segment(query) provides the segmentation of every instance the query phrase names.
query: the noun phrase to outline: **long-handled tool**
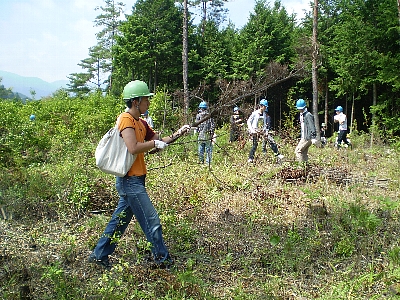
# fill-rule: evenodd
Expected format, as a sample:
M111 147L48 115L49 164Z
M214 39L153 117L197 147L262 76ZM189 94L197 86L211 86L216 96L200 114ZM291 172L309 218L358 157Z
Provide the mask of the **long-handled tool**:
M195 128L202 123L208 120L212 117L216 115L219 111L221 109L215 109L201 119L197 121L192 123L190 126L191 128ZM168 144L171 144L177 140L182 135L175 135L177 136L172 135L170 136L171 140ZM156 148L149 151L149 154L153 154L159 152L161 149Z

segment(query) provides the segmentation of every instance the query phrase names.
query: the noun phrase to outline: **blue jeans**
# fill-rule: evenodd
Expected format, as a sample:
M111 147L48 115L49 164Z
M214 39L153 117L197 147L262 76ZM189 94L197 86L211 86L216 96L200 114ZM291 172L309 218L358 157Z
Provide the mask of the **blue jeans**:
M273 151L275 155L279 155L279 152L278 147L273 138L269 133L268 136L263 138L262 146L262 150L265 154L266 152L266 144L268 143L270 147Z
M212 154L213 146L211 141L200 141L198 144L198 149L199 161L200 163L204 163L204 155L206 155L206 162L207 164L211 164Z
M152 246L151 250L156 262L160 263L169 258L169 254L162 237L162 230L159 217L147 193L145 186L145 175L141 176L134 176L116 177L116 188L120 197L118 205L97 244L94 250L94 254L98 260L105 260L113 253L117 245L119 239L122 236L134 215L139 223L145 235L147 240Z

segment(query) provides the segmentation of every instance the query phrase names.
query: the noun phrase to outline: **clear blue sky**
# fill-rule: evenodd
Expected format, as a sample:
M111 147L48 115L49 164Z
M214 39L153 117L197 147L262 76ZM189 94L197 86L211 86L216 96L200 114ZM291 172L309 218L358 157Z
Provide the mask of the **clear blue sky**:
M15 73L22 76L37 77L49 82L60 80L67 80L68 75L75 72L83 72L77 64L83 59L88 58L88 48L97 44L95 34L102 29L94 26L93 20L101 13L94 8L105 4L103 0L0 0L0 37L1 41L0 52L0 70ZM254 0L231 0L225 5L229 10L229 18L238 29L246 23L254 7ZM301 18L304 14L304 10L310 11L309 0L281 0L282 5L286 8L289 14L295 13ZM119 0L126 4L126 13L130 15L132 6L136 1L134 0ZM271 6L274 1L270 0Z

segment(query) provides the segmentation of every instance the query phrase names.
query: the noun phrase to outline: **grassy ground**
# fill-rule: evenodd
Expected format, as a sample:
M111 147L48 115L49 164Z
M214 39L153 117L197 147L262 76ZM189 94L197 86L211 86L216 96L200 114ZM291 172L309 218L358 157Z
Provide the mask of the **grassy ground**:
M73 209L68 209L69 203L63 191L42 203L38 200L35 205L22 213L6 205L0 225L0 267L1 297L5 299L399 299L400 295L399 180L399 151L382 146L367 147L363 136L353 138L354 149L334 150L331 144L324 148L311 147L310 162L306 168L298 166L294 159L294 144L284 143L277 138L285 158L282 162L276 162L270 150L264 156L258 148L255 164L246 163L250 145L249 141L241 150L236 143L226 144L228 137L223 135L218 139L211 167L197 164L196 147L187 136L180 145L171 146L163 153L148 157L149 174L147 180L148 191L160 215L166 242L176 263L171 270L152 269L145 259L147 244L137 223L133 220L110 260L115 264L110 272L85 262L105 226L117 201L113 178L92 168L95 178L87 182L75 174L83 174L82 170L71 171L71 185L81 183L81 195L75 189ZM50 170L37 170L33 168L30 172L55 180ZM41 188L31 183L32 193L40 193Z

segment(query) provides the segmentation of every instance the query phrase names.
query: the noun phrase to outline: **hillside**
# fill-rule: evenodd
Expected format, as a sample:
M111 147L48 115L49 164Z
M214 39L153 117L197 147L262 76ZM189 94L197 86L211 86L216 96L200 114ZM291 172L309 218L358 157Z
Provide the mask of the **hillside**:
M285 159L277 162L270 148L265 155L258 148L254 163L247 163L250 141L243 144L229 143L229 126L219 128L211 166L198 164L196 137L189 133L161 152L146 157L148 167L147 190L160 216L166 243L175 261L171 269L157 269L148 257L148 245L139 224L133 218L121 240L115 237L118 246L111 257L113 268L109 271L87 262L87 258L105 227L118 201L114 177L104 174L96 168L93 155L98 141L112 125L123 107L119 99L93 95L84 99L58 99L30 102L26 105L9 102L0 103L4 118L0 119L1 142L0 205L0 294L3 299L200 299L252 300L277 299L398 299L400 294L400 238L399 234L400 158L398 146L378 144L369 147L370 135L353 133L351 137L354 148L333 149L333 138L324 149L311 146L308 166L297 165L293 151L297 142L296 136L277 131L275 138ZM33 123L29 121L30 111L35 111L37 118Z
M3 99L20 99L23 101L31 99L27 96L23 94L16 92L14 93L11 89L11 91L5 87L3 86L5 85L0 84L0 98Z
M50 96L52 93L61 88L66 88L66 84L70 81L66 80L61 80L49 83L39 78L35 77L26 77L18 75L13 73L0 70L0 77L2 77L2 83L5 88L12 88L13 93L19 93L31 98L31 90L34 90L36 93L35 98L39 99L43 97Z

